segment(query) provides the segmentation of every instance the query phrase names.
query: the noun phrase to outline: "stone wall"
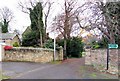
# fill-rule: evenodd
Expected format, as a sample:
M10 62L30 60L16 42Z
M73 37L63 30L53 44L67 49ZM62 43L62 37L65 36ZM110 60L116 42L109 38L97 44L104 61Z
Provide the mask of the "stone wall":
M107 71L107 49L99 49L93 50L87 49L86 51L85 64L88 65L93 65L97 70L105 72L108 72L112 74L118 74L118 53L119 55L118 51L120 50L116 49L110 49L109 52L109 62L108 66L109 64L108 68L109 67Z
M44 63L45 62L49 62L53 61L53 59L54 51L52 49L38 48L34 48L20 47L15 48L14 46L14 48L10 50L6 50L3 56L3 61L23 61L36 62L40 62ZM55 59L56 60L63 60L63 52L61 52L63 49L61 47L59 51L56 50Z

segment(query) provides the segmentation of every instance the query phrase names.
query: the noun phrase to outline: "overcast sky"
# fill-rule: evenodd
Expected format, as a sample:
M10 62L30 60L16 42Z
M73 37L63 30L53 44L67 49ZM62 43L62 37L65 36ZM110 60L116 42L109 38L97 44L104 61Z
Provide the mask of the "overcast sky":
M12 10L12 11L14 14L14 18L10 24L10 28L11 26L12 30L17 29L22 31L23 27L25 26L25 27L30 25L29 16L29 15L22 12L21 11L19 7L18 6L18 1L20 0L0 0L0 8L2 8L6 6L7 7L11 10Z
M27 0L0 0L0 8L2 8L6 6L7 7L13 11L15 17L13 21L11 22L10 27L13 29L11 30L17 29L23 31L23 26L24 28L30 25L30 22L29 15L24 13L21 11L19 5L18 7L18 3L19 1L23 1L23 2ZM52 0L56 2L58 2L54 5L53 9L54 8L52 12L52 14L50 18L54 17L56 14L60 12L60 8L61 6L57 3L61 3L59 4L63 3L63 0ZM93 1L95 0L78 0L79 2L79 4L83 4L84 2L85 1ZM51 23L50 20L49 23ZM111 1L113 0L109 0Z
M12 10L12 13L13 11L15 18L14 16L14 20L10 23L10 27L13 29L23 30L23 27L29 26L30 25L30 21L29 16L28 14L22 12L18 4L19 1L25 2L27 0L0 0L0 8L7 7L11 10ZM54 12L53 15L57 14L60 8L56 9L54 9L53 8ZM57 2L60 1L58 2L62 2L62 0L57 0ZM57 5L56 3L54 6L54 8L55 8L55 5ZM60 6L56 6L58 7ZM54 1L55 1L56 0L54 0Z
M19 1L23 1L23 2L27 0L1 0L0 1L0 8L7 7L11 10L13 11L11 12L13 12L15 17L14 18L10 24L10 26L11 30L12 30L16 29L22 31L20 32L24 31L27 26L30 26L30 22L29 15L25 13L23 13L18 5L18 3ZM63 0L52 0L56 2L55 3L53 7L54 9L53 8L52 13L49 19L50 21L51 19L51 21L47 22L50 23L52 22L52 19L52 18L62 10L60 10L62 6L62 5L59 4L63 3ZM82 4L83 1L81 0L80 3Z
M27 26L30 26L30 22L29 15L25 13L22 12L18 4L19 1L23 1L23 2L27 0L0 0L0 8L7 7L11 10L13 11L11 12L13 12L15 17L14 18L12 22L10 23L10 27L12 30L16 29L20 31L21 32L23 32ZM61 12L62 7L63 6L59 4L61 4L65 1L63 0L52 0L50 1L55 1L55 4L53 6L52 13L51 11L51 16L49 18L49 22L48 22L49 24L48 27L52 21L52 18L56 17L54 16ZM85 2L83 1L95 1L93 0L78 0L79 4L78 2L78 5L81 5Z
M11 10L13 11L11 12L13 12L15 17L14 18L10 24L10 27L12 30L17 29L21 31L23 31L26 27L30 25L30 21L29 16L28 14L22 12L18 4L19 1L23 1L23 3L27 0L0 0L0 8L7 7ZM61 7L59 6L56 7L59 8L57 9L53 9L52 12L52 16L51 14L52 17L58 13L60 9L60 8L57 7ZM61 4L62 0L54 0L55 1L59 2L57 1L59 1ZM57 3L54 5L54 8L55 8L55 5L59 5Z

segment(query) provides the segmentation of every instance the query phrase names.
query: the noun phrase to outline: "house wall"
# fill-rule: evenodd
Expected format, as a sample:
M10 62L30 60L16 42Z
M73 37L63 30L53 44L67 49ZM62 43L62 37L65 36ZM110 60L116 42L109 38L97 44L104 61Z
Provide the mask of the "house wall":
M118 60L120 59L119 59L118 58L118 56L119 52L118 54L119 50L117 49L110 49L109 52L109 66L108 67L109 67L107 71L107 50L108 49L101 49L91 50L89 49L87 50L86 51L85 64L88 65L93 65L97 70L105 72L108 72L112 74L118 74L119 73L118 70Z
M20 41L18 36L15 36L13 39L13 41L12 39L10 44L12 47L15 42L17 42L20 46Z
M52 49L38 48L33 48L21 47L17 47L19 48L14 48L10 50L6 50L3 58L3 61L21 61L36 62L42 62L42 63L54 61L53 60L54 51ZM55 59L56 60L63 60L63 50L61 47L59 51L56 50Z
M16 36L12 39L1 40L4 42L8 45L13 46L14 43L17 42L18 42L19 46L20 45L20 41L18 36Z
M6 44L11 46L11 40L9 39L5 40L2 41L6 43Z

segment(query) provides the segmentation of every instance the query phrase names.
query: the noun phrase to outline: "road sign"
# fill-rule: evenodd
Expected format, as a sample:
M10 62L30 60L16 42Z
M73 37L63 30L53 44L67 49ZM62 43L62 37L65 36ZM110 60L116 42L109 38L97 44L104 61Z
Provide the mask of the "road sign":
M108 48L118 48L118 44L108 44Z

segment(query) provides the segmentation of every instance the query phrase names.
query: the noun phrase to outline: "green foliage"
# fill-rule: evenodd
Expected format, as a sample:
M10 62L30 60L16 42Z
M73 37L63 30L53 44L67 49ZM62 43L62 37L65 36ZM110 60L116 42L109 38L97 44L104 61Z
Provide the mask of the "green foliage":
M53 64L61 64L63 62L61 61L53 61L49 63Z
M101 47L97 44L95 45L93 45L94 50L95 49L99 48Z
M46 48L49 48L54 49L54 43L53 39L48 39L44 44L45 49ZM56 44L56 49L58 46L58 44Z
M39 39L38 35L39 37L38 33L35 32L37 31L31 31L27 33L25 33L24 37L23 35L22 46L31 46L35 47L38 46L38 42L40 41L38 41Z
M82 53L84 49L83 48L84 44L82 43L82 39L81 38L73 37L69 39L67 39L67 48L66 46L67 52L67 56L70 57L82 57ZM64 40L60 40L58 43L59 46L64 46Z
M99 44L100 48L108 48L108 44L110 44L109 40L105 37L103 37L102 40L98 41L98 46ZM119 42L120 38L119 39L118 35L115 36L116 44L118 44L118 45L120 49L120 40Z
M42 5L39 1L36 5L36 7L35 5L33 9L30 8L30 15L31 25L31 29L34 31L38 31L36 32L41 33L43 38L44 38L45 34L45 31L43 21L43 14L42 9L43 11Z
M2 81L12 78L10 76L2 75L4 74L0 73L0 81Z
M96 49L100 48L100 46L98 42L96 41L92 41L90 44L90 45L92 49Z
M30 8L30 15L31 25L31 29L34 30L39 30L38 24L39 26L40 24L41 29L43 29L43 19L42 21L43 14L42 10L43 10L41 3L37 3L36 6L35 5L33 9Z
M68 46L67 49L67 54L72 57L82 57L83 47L83 43L81 41L83 40L80 38L75 37L71 38L69 41L68 39L67 46Z
M48 39L44 45L45 48L52 48L53 50L54 46L54 41L51 40L53 39L49 39L49 41Z
M15 47L19 47L19 46L18 42L16 42L12 45Z
M40 39L40 34L42 34L42 38L43 40L41 40L43 43L44 37L45 37L45 33L43 32L45 32L44 28L43 19L43 14L42 9L43 11L42 5L39 1L36 5L35 7L34 5L33 9L31 8L29 8L30 12L30 16L29 14L31 22L31 26L29 27L31 27L31 31L26 33L25 34L23 37L22 45L25 46L32 46L37 47L35 46L40 46Z
M0 27L2 27L2 22L0 22Z
M8 31L8 23L10 23L5 20L7 19L4 19L4 22L2 24L2 33L7 33Z
M64 39L60 39L62 40L58 40L57 43L58 45L64 47Z
M108 39L106 37L102 37L102 40L98 41L98 46L99 44L100 48L107 48L109 43Z

